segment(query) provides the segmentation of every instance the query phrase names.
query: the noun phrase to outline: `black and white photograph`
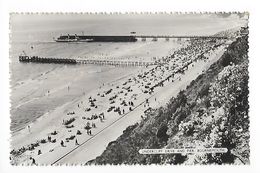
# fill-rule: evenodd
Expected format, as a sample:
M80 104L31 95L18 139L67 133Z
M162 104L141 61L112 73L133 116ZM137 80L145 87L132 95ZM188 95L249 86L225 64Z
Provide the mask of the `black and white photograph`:
M176 13L10 13L9 23L10 33L9 65L10 81L10 152L9 160L11 165L39 166L44 165L149 165L153 164L160 165L250 165L250 133L248 72L249 62L248 50L249 46L248 40L250 16L248 12L220 12Z

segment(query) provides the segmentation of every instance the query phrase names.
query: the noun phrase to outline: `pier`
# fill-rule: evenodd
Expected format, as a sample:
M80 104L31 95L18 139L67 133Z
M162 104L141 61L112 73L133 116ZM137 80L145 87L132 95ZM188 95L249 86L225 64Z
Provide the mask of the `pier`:
M94 35L76 35L78 34L73 35L67 34L69 35L62 35L54 40L57 42L135 42L139 39L142 41L147 41L147 39L151 39L153 41L158 41L158 39L164 39L167 41L171 40L170 39L179 41L183 40L200 39L226 39L226 37L212 36L184 36L164 35L129 35L119 36L121 35L108 36L102 35L104 36L98 35L100 36Z
M46 63L65 64L86 64L99 65L103 65L122 66L146 66L155 65L155 62L147 61L146 62L142 61L127 61L121 60L123 61L117 60L109 60L91 59L80 59L62 58L47 58L35 56L30 56L22 55L20 56L19 57L19 61L25 63Z
M163 35L135 35L133 36L137 39L140 39L142 41L147 41L147 39L151 39L151 41L158 41L158 39L165 39L165 41L170 41L170 39L180 41L184 40L205 39L227 39L227 37L211 36L179 36Z

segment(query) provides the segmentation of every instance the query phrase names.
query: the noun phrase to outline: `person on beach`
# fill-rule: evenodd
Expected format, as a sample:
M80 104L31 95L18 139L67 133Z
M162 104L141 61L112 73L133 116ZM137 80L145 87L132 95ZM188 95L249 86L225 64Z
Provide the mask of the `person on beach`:
M75 145L79 145L79 144L76 138L75 143Z
M42 154L41 150L38 150L38 155Z
M27 126L28 128L29 133L31 133L30 126L29 125Z
M34 158L32 158L32 165L36 165L36 162Z
M36 165L36 162L34 158L31 157L28 159L32 160L32 165Z
M64 147L64 143L62 139L61 142L62 143L60 143L62 147Z

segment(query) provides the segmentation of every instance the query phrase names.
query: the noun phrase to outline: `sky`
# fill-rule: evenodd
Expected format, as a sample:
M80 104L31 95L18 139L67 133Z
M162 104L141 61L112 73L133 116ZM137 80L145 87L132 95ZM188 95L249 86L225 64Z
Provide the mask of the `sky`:
M39 40L50 39L58 36L62 34L80 34L84 33L86 35L129 35L131 31L135 31L137 35L212 35L218 32L228 29L239 27L247 24L247 14L242 13L238 14L221 13L215 14L216 13L202 14L198 13L194 14L181 14L177 13L171 14L79 14L75 13L71 14L64 14L60 13L52 14L15 14L10 14L10 26L12 38L14 40Z

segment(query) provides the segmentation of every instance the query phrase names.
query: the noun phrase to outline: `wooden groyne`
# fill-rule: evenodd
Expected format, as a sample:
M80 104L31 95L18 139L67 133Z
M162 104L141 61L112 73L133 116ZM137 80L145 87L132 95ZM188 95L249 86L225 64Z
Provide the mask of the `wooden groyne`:
M104 65L123 66L148 66L156 64L153 62L133 61L127 61L111 60L87 59L78 59L60 58L46 58L35 56L19 56L19 61L25 63L46 63L65 64L85 64L100 65Z

